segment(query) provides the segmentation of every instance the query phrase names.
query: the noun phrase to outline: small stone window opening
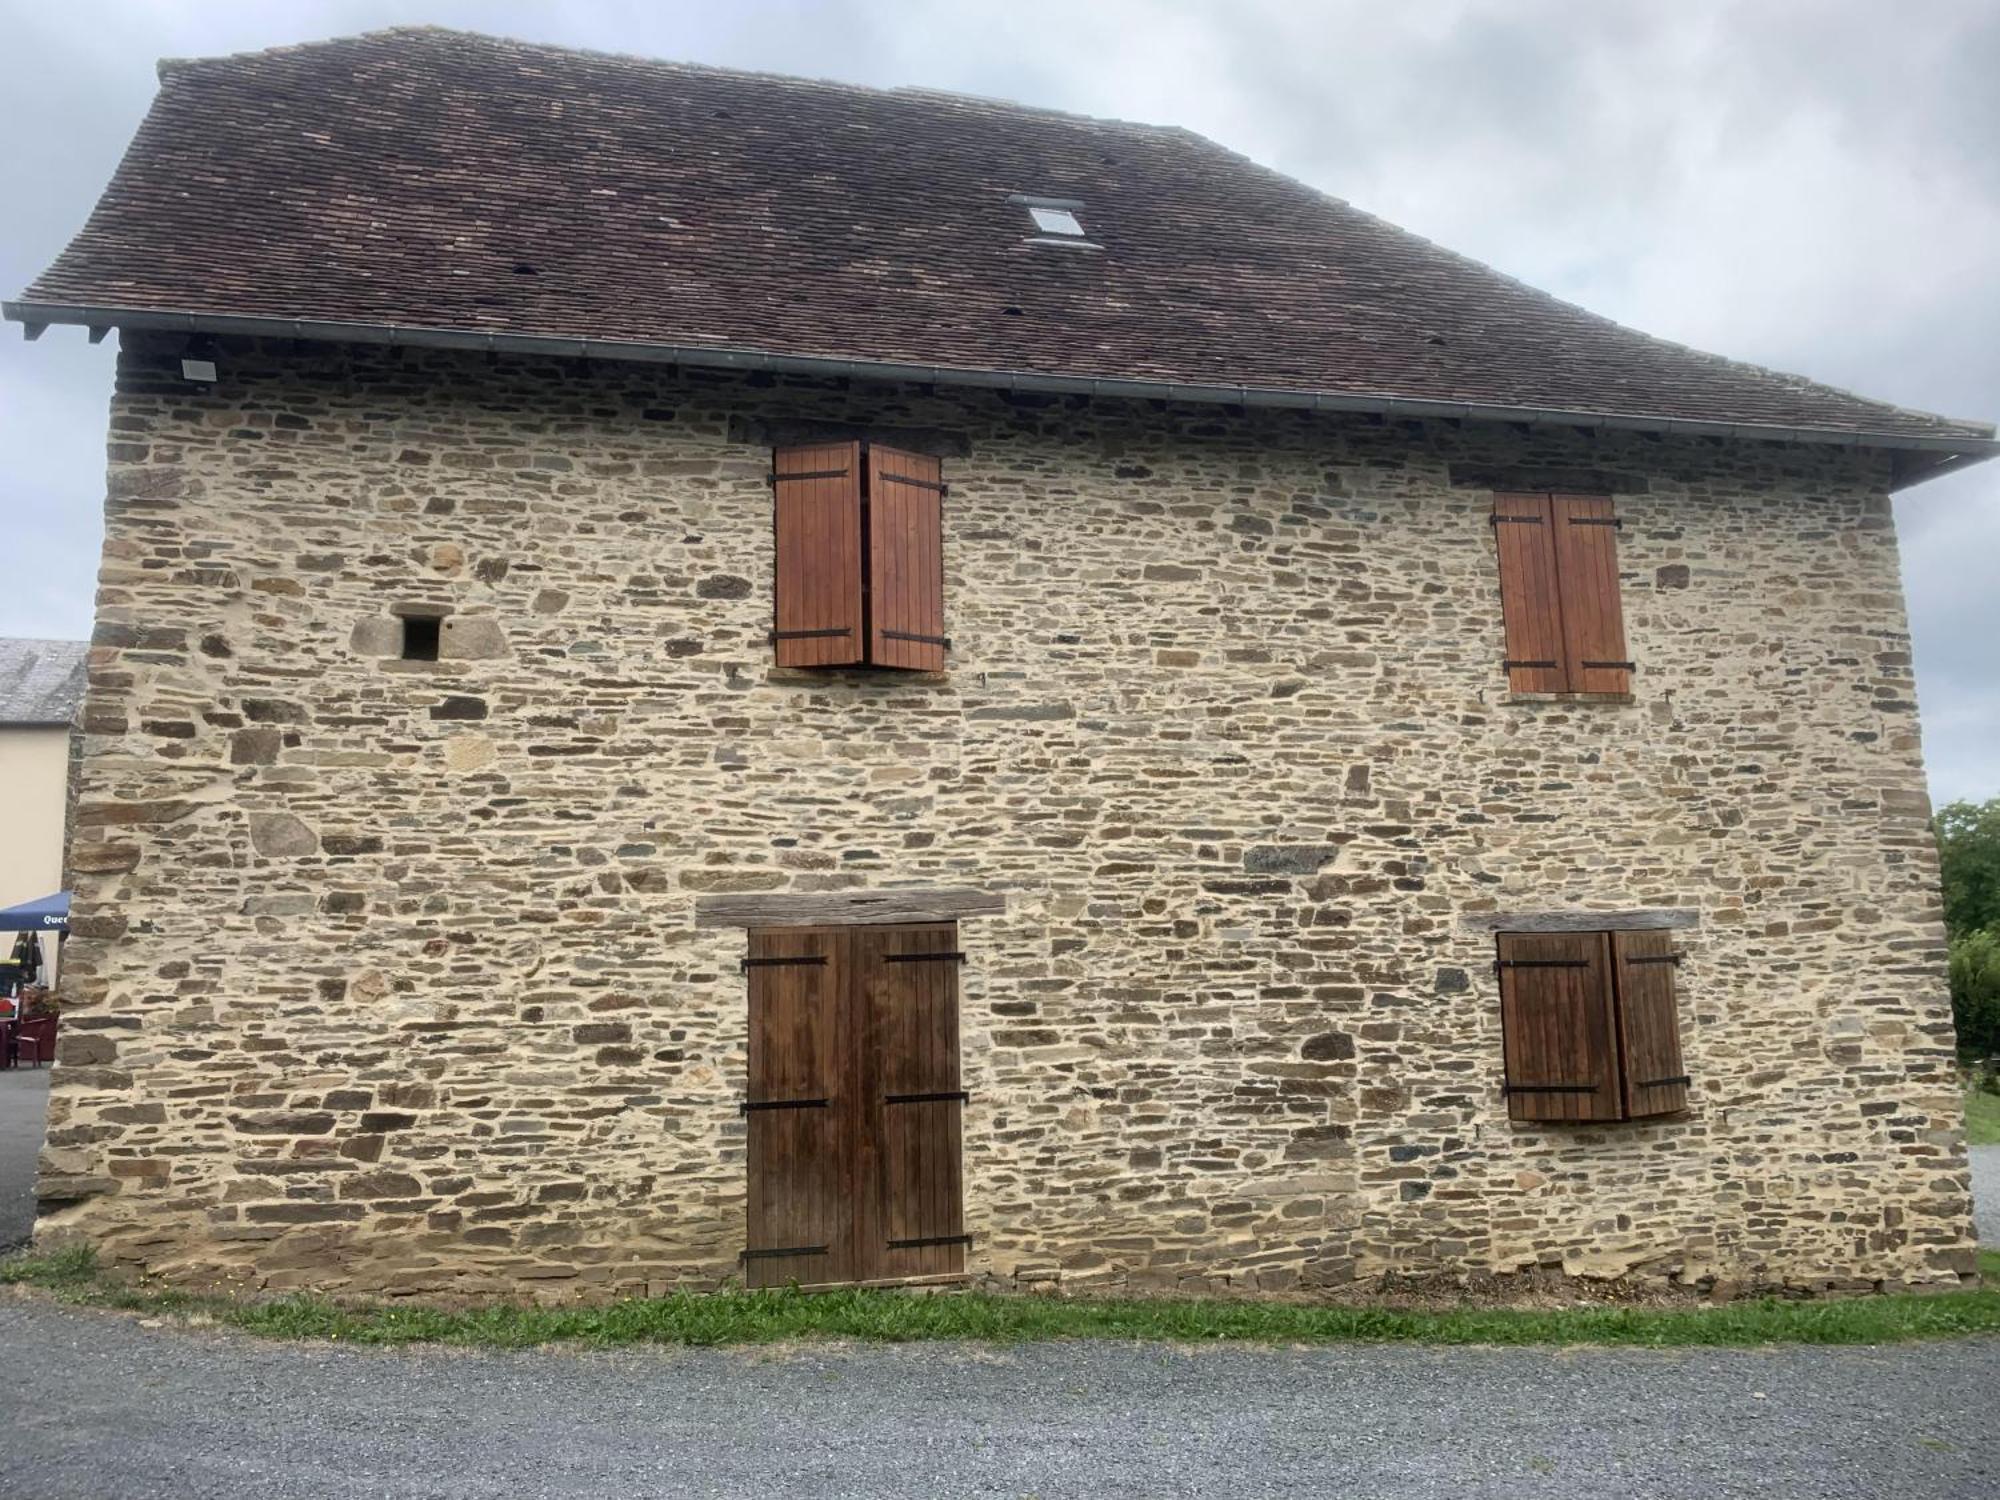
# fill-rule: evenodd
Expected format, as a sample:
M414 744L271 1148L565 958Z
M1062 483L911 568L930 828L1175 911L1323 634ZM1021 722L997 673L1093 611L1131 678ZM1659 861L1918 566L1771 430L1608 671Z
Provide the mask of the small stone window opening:
M437 616L407 615L402 617L401 658L405 660L433 662L439 660L442 620Z

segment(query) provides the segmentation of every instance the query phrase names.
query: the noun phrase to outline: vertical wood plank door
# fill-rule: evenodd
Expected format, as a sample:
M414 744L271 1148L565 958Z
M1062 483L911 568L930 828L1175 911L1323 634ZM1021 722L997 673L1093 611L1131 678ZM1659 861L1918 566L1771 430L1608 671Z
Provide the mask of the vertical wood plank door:
M795 928L751 933L748 954L747 1240L744 1267L746 1285L756 1287L853 1280L853 1224L844 1175L848 1156L846 1096L841 1086L841 996L846 986L844 955L832 934Z
M759 929L750 934L748 1215L745 1278L748 1286L823 1285L960 1274L965 1266L956 925L942 924ZM761 1110L754 1105L787 1101L794 1107Z
M1683 1060L1677 1006L1675 936L1668 932L1634 931L1612 934L1616 982L1620 1008L1620 1038L1627 1114L1634 1118L1676 1113L1687 1108L1689 1082Z
M866 956L859 965L880 1101L880 1124L876 1147L880 1169L881 1205L876 1241L878 1277L899 1278L956 1274L965 1268L961 1169L963 1097L961 1092L956 931L952 923L894 928L858 929Z
M1619 1119L1622 1111L1616 1055L1616 1035L1606 935L1599 933L1557 934L1500 933L1498 938L1504 1062L1510 1116L1514 1119L1567 1122Z
M1492 520L1497 552L1508 681L1512 691L1556 693L1570 686L1565 666L1564 626L1549 497L1538 494L1499 494L1494 497Z

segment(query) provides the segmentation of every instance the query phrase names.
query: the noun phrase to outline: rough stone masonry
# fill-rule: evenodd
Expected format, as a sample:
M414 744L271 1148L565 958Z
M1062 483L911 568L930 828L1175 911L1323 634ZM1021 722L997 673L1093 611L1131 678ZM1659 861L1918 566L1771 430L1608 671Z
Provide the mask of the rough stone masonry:
M1912 675L1884 458L1853 450L933 391L470 355L224 342L213 387L188 385L168 347L128 335L112 414L108 525L86 714L65 1031L41 1184L44 1243L79 1236L150 1274L357 1292L601 1296L731 1279L743 1241L744 935L694 925L701 895L949 884L1005 893L1006 913L963 926L967 1214L978 1275L1070 1285L1312 1287L1383 1276L1528 1270L1692 1284L1948 1284L1974 1270L1968 1192ZM782 671L770 665L772 440L810 431L910 435L945 458L948 674ZM1693 1105L1682 1117L1597 1127L1509 1123L1502 1092L1493 913L1681 908L1681 1015ZM1509 699L1489 514L1494 478L1535 473L1615 492L1635 692L1617 703ZM397 660L396 611L447 611L438 662Z

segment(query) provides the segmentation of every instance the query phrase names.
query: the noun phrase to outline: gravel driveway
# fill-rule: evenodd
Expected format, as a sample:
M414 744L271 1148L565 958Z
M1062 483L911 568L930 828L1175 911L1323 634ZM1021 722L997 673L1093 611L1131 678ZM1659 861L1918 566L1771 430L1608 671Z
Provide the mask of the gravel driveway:
M478 1353L357 1350L147 1328L125 1318L0 1298L0 1428L6 1435L0 1490L47 1500L168 1497L348 1500L418 1497L747 1496L842 1500L859 1496L1149 1497L1180 1496L1571 1497L1585 1493L1667 1500L1985 1497L2000 1491L2000 1462L1990 1438L2000 1341L1977 1340L1887 1349L1657 1352L1375 1348L1186 1350L1140 1345L806 1347L764 1352Z
M1976 1232L1983 1249L2000 1250L2000 1144L1970 1147Z

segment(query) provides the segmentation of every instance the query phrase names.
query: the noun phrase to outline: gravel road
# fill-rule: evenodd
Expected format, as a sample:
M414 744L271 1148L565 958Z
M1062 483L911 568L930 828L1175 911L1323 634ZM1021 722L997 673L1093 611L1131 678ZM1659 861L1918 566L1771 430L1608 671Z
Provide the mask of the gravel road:
M33 1193L35 1167L43 1136L51 1069L18 1068L0 1071L0 1253L27 1241L33 1228L35 1203Z
M2000 1144L1970 1147L1976 1232L1983 1249L2000 1250Z
M1355 1495L1473 1500L1601 1493L1673 1500L1985 1497L2000 1492L2000 1460L1990 1438L2000 1339L1851 1350L1691 1351L1166 1348L1140 1345L802 1347L762 1352L474 1353L356 1350L184 1332L17 1298L0 1300L1 1430L0 1491L51 1500L170 1497L347 1500L640 1496L873 1497L1106 1497Z

